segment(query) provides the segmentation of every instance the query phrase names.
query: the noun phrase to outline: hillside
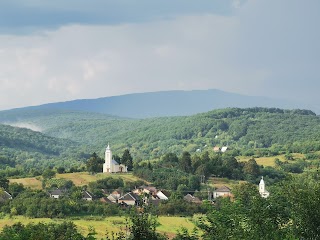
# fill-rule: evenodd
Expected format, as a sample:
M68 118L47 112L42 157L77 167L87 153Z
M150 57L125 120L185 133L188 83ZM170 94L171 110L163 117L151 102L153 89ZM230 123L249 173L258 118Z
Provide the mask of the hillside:
M254 96L249 96L226 92L214 89L210 90L178 91L169 91L131 94L119 96L107 97L92 99L86 99L55 103L51 103L38 106L29 107L0 112L0 115L4 115L25 114L25 110L29 111L34 110L48 111L49 110L61 110L76 111L100 113L113 115L132 118L141 118L190 115L209 111L213 109L220 109L230 107L246 108L251 107L273 107L290 109L299 108L306 108L307 106L283 100Z
M25 128L21 128L0 124L0 170L9 167L25 166L27 170L32 167L46 166L52 165L58 161L63 161L64 159L68 159L67 165L70 165L76 159L80 159L80 154L78 144L70 140L51 137L41 133L30 130Z
M24 123L42 129L42 133L57 138L65 138L78 143L83 151L90 153L95 151L102 156L106 145L109 141L115 154L121 154L125 148L129 148L131 153L137 158L146 159L154 158L169 152L181 153L183 151L193 152L197 149L211 148L216 145L228 145L232 148L244 151L256 148L266 148L286 145L295 147L298 152L307 145L317 146L320 138L320 119L313 112L306 110L284 110L273 108L249 108L245 109L232 108L220 110L215 110L205 113L182 117L171 117L140 119L129 119L113 117L100 114L64 111L55 111L39 116L40 110L33 110L35 115L22 116L18 116L19 121L9 123L16 125Z

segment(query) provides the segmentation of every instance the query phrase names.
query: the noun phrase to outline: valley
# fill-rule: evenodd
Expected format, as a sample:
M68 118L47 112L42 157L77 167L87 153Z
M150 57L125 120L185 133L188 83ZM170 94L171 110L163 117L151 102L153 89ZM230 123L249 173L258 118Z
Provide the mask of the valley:
M224 217L237 218L245 224L256 225L255 219L265 204L273 204L272 214L264 211L270 224L266 231L274 229L273 234L287 236L283 229L273 225L275 218L285 222L289 220L276 209L282 205L277 199L283 198L293 206L288 213L291 219L300 219L303 211L294 203L304 199L299 195L286 195L292 191L307 186L303 191L311 196L313 189L317 189L317 170L320 165L320 118L310 110L289 110L274 108L226 108L193 115L137 119L113 116L100 113L51 109L24 109L0 113L0 182L2 189L0 193L0 208L2 212L0 223L15 226L18 222L31 223L30 227L37 227L38 223L63 225L67 221L72 221L81 234L101 238L106 234L125 226L125 219L128 219L131 229L145 218L152 218L150 229L157 229L154 234L167 234L170 239L177 239L180 235L191 236L195 226L198 230L198 236L205 234L208 228L200 223L196 216L202 216L208 224L212 223L211 218L218 224L224 224ZM130 165L129 173L102 173L103 165L107 163L107 157L112 164ZM210 225L209 229L216 228L223 235L224 227L220 229L215 225ZM245 231L239 234L247 234L242 226L238 226L237 231ZM259 191L262 182L267 193ZM250 236L260 236L261 232L252 232ZM292 232L289 224L285 231ZM250 205L245 205L246 201L250 201Z

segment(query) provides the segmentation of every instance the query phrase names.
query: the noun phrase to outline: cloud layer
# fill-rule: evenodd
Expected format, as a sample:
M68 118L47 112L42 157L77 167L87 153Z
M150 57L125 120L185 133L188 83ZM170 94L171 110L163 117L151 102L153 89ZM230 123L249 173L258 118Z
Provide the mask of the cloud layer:
M82 98L92 98L139 92L180 89L188 90L213 88L251 95L260 95L301 100L310 102L320 100L318 96L319 81L320 31L317 25L320 20L318 14L320 2L316 1L274 0L252 1L245 2L233 1L233 14L219 14L201 9L192 13L189 8L179 15L173 10L159 16L172 16L150 21L124 21L117 24L84 24L85 20L74 25L70 20L66 26L61 22L56 24L60 27L24 34L0 34L0 109ZM41 1L29 1L35 5ZM158 16L154 12L150 17Z

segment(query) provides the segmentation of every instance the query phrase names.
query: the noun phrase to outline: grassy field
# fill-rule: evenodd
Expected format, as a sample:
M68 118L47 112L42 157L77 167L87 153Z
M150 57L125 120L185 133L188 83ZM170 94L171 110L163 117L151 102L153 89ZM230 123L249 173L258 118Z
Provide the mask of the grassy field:
M132 173L115 174L109 175L101 173L93 175L90 174L86 172L78 172L76 173L70 173L58 174L57 173L56 178L61 179L71 180L77 186L81 186L86 185L90 182L105 178L108 176L112 176L114 178L121 178L125 181L133 181L140 180L140 179L132 175ZM41 189L41 178L39 177L34 177L32 178L25 178L13 179L9 179L11 183L12 182L22 183L25 187L29 187L33 189Z
M232 188L232 186L239 183L238 181L230 180L226 178L210 177L207 182L207 184L209 184L211 186L215 188L219 188L223 186L228 186L226 187Z
M283 153L282 155L280 155L269 157L263 157L255 158L256 161L258 165L268 166L272 166L272 168L275 164L274 162L277 157L280 161L286 161L285 156ZM245 162L252 158L253 157L240 156L236 158L238 159L237 160L241 162ZM304 154L297 153L293 153L292 155L294 159L302 159L305 157Z
M87 234L90 226L94 228L97 234L98 239L104 238L107 232L118 232L122 229L125 230L126 224L125 217L108 217L104 219L100 220L94 220L94 217L79 217L79 219L73 219L72 222L74 222L82 234ZM190 230L192 230L195 226L189 218L181 217L172 217L162 216L158 218L159 222L159 226L157 228L158 232L165 233L172 238L181 227L184 227ZM0 219L0 230L6 225L11 225L18 222L22 222L23 224L43 222L46 223L52 222L59 223L69 219L54 219L44 218L32 219L20 216L16 216L12 218L5 217L7 218Z
M29 187L33 189L41 189L42 187L41 181L34 177L32 178L25 178L13 179L9 179L10 183L16 182L17 183L22 183L25 187Z

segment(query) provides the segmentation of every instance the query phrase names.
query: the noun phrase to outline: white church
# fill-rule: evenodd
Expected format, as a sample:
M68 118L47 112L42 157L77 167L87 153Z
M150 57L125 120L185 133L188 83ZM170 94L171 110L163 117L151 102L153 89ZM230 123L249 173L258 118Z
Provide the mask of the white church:
M265 198L269 197L270 193L265 189L265 183L263 179L263 177L262 177L259 184L259 192L261 196L261 197Z
M126 165L122 164L120 164L113 159L112 158L112 152L110 148L109 143L105 151L105 162L103 165L103 173L115 173L128 172L127 167Z

